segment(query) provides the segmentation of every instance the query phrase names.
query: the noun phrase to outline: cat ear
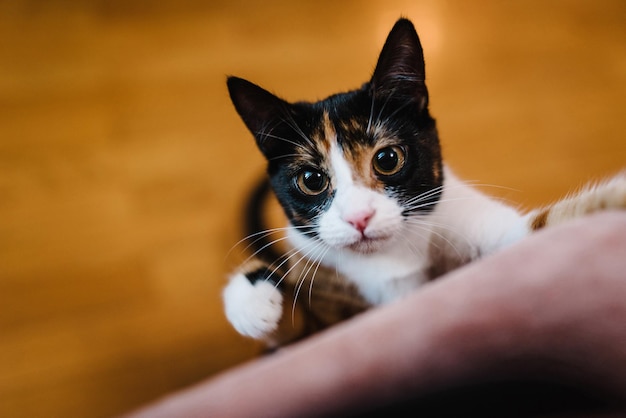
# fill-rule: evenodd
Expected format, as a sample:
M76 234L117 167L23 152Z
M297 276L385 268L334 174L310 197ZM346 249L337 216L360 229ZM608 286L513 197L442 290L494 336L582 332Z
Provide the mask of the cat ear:
M248 128L256 138L258 146L265 155L269 157L272 153L272 144L277 141L270 140L268 136L271 131L281 119L281 115L291 111L291 105L287 102L258 86L244 79L232 76L227 78L227 85L231 99L238 113Z
M379 57L370 85L375 95L390 96L416 101L422 109L426 107L428 99L428 95L425 83L425 70L423 52L418 35L411 21L402 17L396 23L389 34Z

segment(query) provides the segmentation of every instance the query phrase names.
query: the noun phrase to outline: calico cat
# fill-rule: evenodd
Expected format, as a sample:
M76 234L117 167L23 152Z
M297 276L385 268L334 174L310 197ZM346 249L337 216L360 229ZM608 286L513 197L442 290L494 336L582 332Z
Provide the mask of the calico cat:
M422 47L413 25L408 19L399 19L388 36L370 81L357 90L333 95L321 101L289 103L256 85L237 77L229 77L227 83L232 102L266 158L269 182L289 221L286 231L289 248L280 254L273 250L267 237L279 231L259 231L249 237L256 243L257 253L232 276L223 293L226 316L239 333L275 346L290 342L370 308L400 298L423 284L473 260L483 257L518 241L533 231L597 210L626 207L626 174L550 206L522 215L517 210L479 192L457 178L443 162L435 121L429 113Z

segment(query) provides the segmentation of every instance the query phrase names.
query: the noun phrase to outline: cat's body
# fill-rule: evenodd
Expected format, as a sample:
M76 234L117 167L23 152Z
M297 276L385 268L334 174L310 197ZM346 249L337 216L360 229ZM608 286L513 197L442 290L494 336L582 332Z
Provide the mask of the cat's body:
M271 345L283 344L352 316L370 307L392 301L451 270L512 244L537 229L596 210L626 207L626 176L618 176L611 182L546 208L523 215L513 208L481 193L457 178L443 162L435 122L429 115L422 49L412 23L402 18L393 28L386 42L371 80L360 89L336 95L315 103L288 103L255 85L241 79L229 78L228 85L235 107L257 140L257 144L267 159L270 183L289 220L287 231L289 250L273 259L251 258L231 279L223 293L227 317L241 334L262 340ZM270 243L257 247L262 254Z

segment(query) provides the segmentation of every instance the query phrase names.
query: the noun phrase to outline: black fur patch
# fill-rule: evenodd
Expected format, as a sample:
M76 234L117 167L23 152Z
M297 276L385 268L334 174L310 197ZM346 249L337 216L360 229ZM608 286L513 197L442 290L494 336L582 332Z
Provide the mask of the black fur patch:
M259 281L265 281L270 283L279 288L282 288L282 282L279 281L282 276L280 272L272 270L271 268L262 267L258 269L250 272L245 273L246 278L248 279L250 283L254 285Z

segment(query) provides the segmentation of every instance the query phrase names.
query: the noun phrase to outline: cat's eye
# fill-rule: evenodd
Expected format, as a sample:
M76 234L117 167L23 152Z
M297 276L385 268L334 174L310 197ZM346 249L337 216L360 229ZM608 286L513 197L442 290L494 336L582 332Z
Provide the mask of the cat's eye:
M405 154L403 149L398 146L390 146L378 150L374 156L373 163L374 170L379 174L385 176L389 176L397 173L404 166L405 160Z
M314 169L303 169L298 175L296 179L296 183L300 191L301 191L305 194L313 196L318 195L324 191L325 191L328 186L328 179L326 175L322 172Z

